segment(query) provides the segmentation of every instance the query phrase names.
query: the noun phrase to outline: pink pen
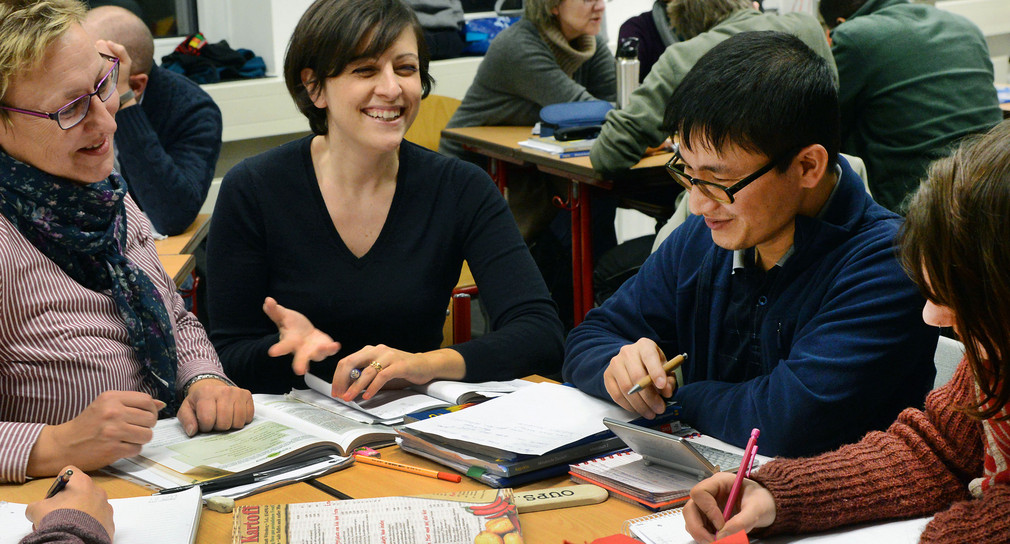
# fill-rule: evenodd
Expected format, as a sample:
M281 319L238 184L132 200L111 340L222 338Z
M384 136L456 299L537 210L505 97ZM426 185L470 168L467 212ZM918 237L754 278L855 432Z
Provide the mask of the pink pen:
M758 446L755 444L751 454L750 458L747 463L747 472L745 477L749 478L756 463L756 457L758 449Z
M724 520L729 520L738 498L744 477L749 473L750 464L754 458L756 446L756 441L760 434L760 429L754 428L747 443L741 463L724 509Z

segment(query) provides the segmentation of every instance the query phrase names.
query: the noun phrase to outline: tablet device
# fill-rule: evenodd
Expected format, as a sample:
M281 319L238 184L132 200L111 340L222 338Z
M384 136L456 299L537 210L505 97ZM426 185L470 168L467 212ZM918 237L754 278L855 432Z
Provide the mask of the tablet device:
M603 423L634 451L639 454L648 462L665 466L694 475L700 480L711 476L717 472L724 471L733 472L737 470L742 457L725 451L703 446L696 447L683 438L644 427L604 417ZM726 461L721 462L722 466L712 463L698 450L702 448L712 450L725 457ZM732 457L736 457L736 463L732 463Z

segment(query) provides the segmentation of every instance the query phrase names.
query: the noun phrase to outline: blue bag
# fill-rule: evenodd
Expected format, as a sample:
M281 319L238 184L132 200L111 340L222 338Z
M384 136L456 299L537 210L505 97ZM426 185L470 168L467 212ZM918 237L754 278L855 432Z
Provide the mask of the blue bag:
M510 17L500 16L496 17L477 18L466 21L464 27L466 46L463 51L464 55L482 56L486 53L491 41L503 30L520 19L517 17Z
M540 110L541 125L540 137L547 137L552 136L555 130L568 128L598 126L602 127L607 112L614 108L610 102L599 100L571 102L548 105Z

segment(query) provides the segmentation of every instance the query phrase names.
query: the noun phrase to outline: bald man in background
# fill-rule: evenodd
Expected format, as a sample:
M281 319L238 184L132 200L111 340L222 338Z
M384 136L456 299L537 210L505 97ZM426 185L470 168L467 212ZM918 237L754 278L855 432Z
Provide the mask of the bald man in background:
M161 234L174 235L182 232L194 221L207 196L221 147L222 120L220 111L209 95L196 84L185 77L155 65L153 37L146 24L129 10L115 6L99 6L89 11L83 26L91 35L103 41L107 50L122 60L118 88L121 104L116 119L118 127L114 142L119 171L127 181L131 195L147 215L155 229Z

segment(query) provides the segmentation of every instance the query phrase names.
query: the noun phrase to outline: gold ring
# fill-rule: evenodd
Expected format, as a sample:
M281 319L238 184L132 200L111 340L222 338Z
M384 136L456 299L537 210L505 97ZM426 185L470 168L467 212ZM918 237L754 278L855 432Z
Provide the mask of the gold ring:
M382 368L383 370L382 364L377 361L373 361L368 365L370 366L376 370L376 372L381 372Z

